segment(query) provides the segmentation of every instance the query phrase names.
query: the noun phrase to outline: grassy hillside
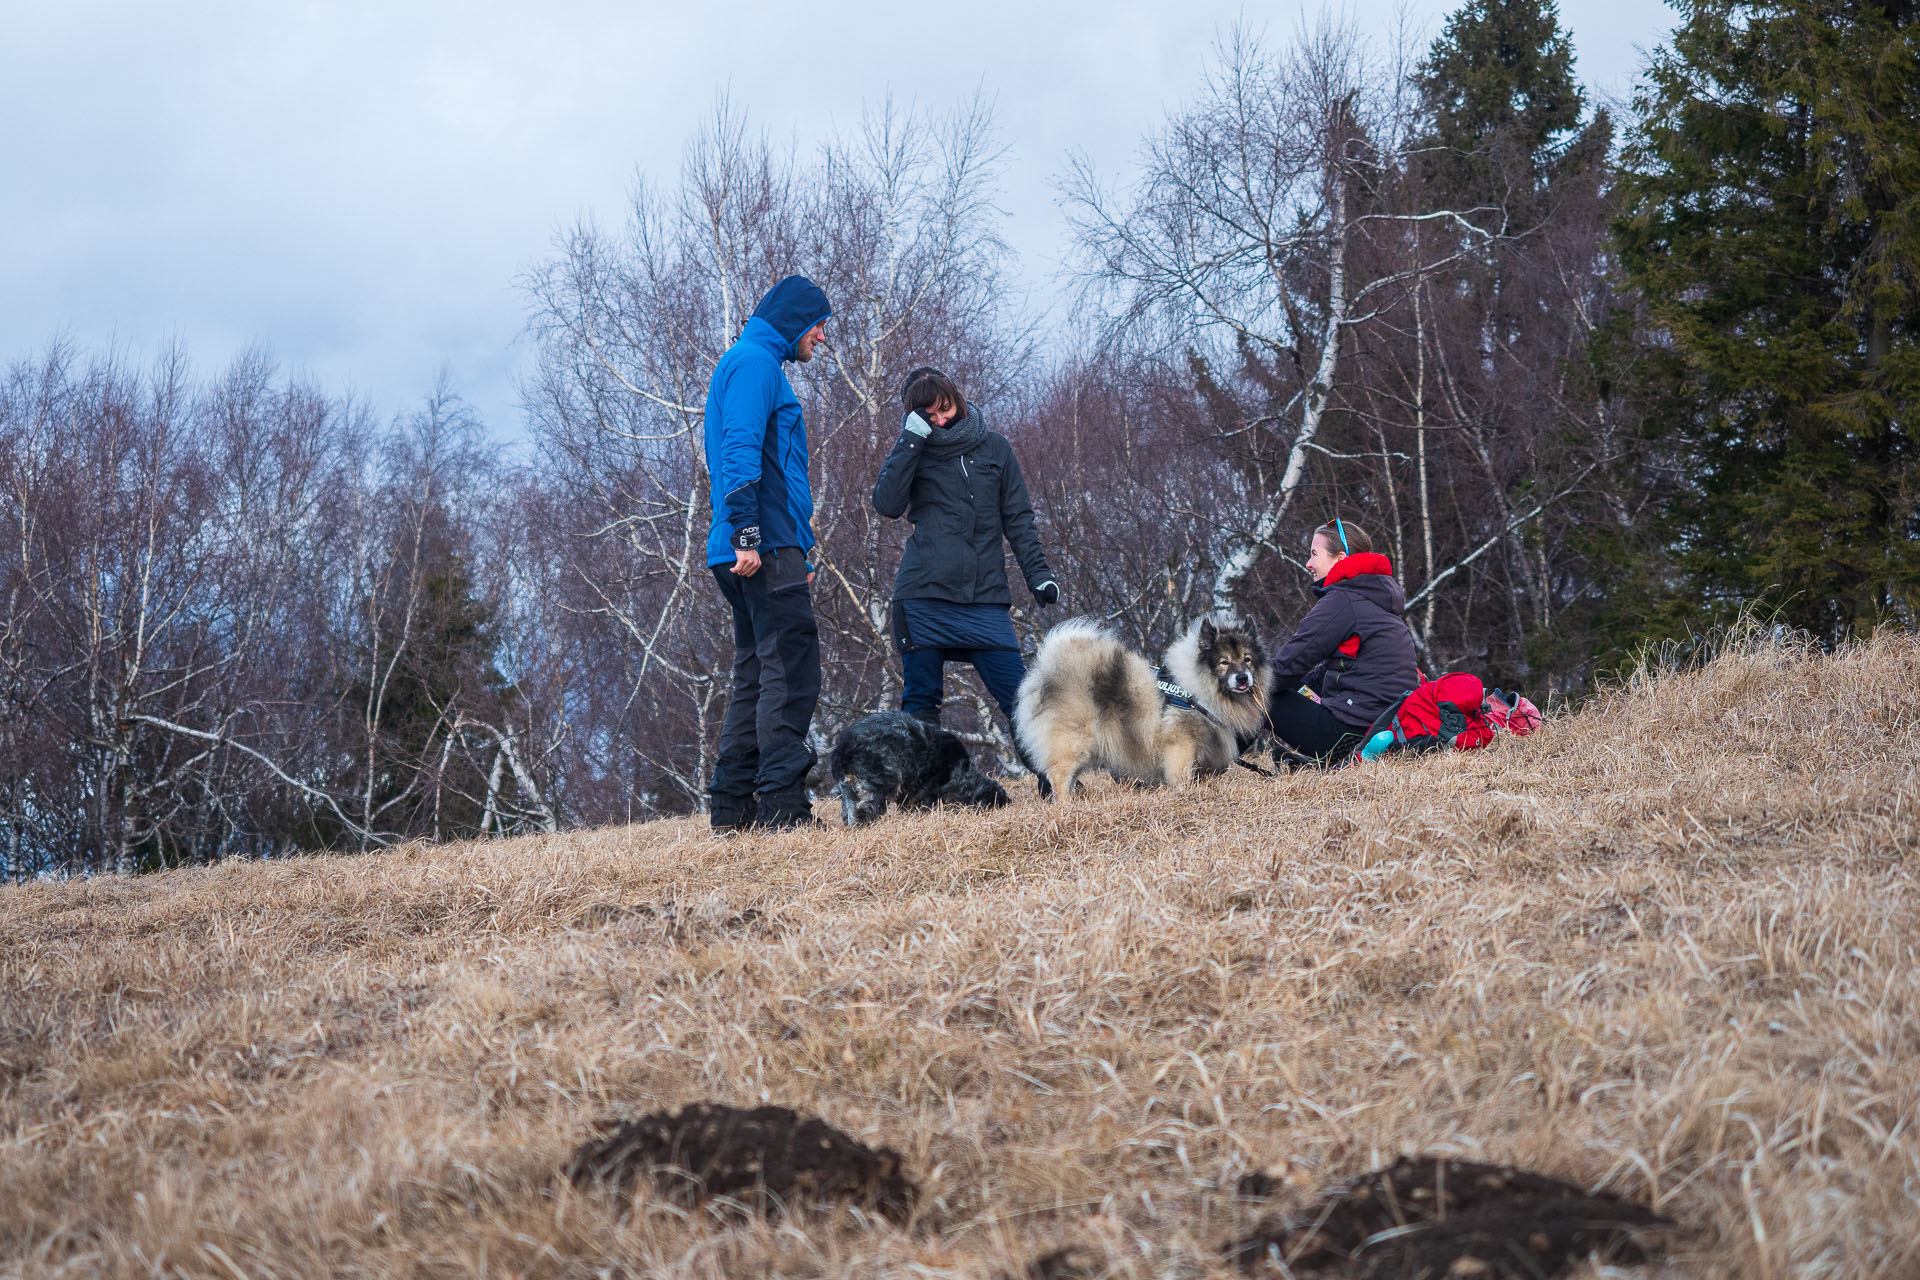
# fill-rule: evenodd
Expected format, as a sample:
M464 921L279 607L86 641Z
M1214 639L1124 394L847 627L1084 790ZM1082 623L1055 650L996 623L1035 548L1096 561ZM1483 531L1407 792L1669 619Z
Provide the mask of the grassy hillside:
M1486 752L1269 781L1243 772L1177 796L1106 788L1079 802L890 819L869 829L714 841L692 820L528 840L0 889L0 1275L995 1275L1058 1245L1081 1244L1114 1276L1225 1275L1219 1243L1326 1182L1416 1151L1510 1161L1652 1201L1692 1229L1675 1275L1909 1277L1920 1271L1920 642L1885 638L1834 658L1757 645L1694 673L1638 682L1592 710ZM631 1209L555 1178L595 1121L703 1100L783 1103L901 1152L925 1195L905 1230L849 1214L739 1227L644 1197ZM1261 1169L1281 1188L1266 1205L1235 1198L1238 1178Z

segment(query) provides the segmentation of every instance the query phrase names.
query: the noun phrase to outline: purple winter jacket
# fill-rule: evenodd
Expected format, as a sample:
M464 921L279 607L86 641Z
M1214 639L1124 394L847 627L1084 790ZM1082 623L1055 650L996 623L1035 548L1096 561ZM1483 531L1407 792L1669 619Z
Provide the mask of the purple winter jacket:
M1390 559L1376 553L1359 553L1337 561L1315 593L1320 597L1272 660L1276 695L1304 684L1320 696L1323 705L1344 723L1362 729L1420 681L1412 635L1403 618L1404 590L1393 577Z

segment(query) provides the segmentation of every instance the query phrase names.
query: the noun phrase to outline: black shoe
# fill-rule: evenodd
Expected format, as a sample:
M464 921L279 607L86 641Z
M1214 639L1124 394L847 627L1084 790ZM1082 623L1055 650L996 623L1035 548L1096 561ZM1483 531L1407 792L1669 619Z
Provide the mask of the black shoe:
M710 816L713 832L717 835L729 835L744 831L755 826L758 820L758 807L757 798L753 793L743 797L714 795L710 797Z
M770 831L783 831L801 829L824 828L827 824L818 818L808 809L777 809L764 814L755 825L755 830Z
M756 828L777 831L826 825L813 815L811 799L803 786L784 792L766 793L759 796L760 806Z

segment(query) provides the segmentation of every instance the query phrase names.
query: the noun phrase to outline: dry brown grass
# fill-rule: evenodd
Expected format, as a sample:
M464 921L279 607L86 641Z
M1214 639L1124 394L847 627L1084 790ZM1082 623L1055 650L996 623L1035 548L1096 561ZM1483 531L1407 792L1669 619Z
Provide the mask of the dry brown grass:
M1694 1229L1674 1274L1724 1277L1909 1277L1920 1272L1920 888L1917 884L1920 642L1889 636L1834 658L1754 645L1693 674L1637 682L1594 710L1488 752L1270 782L1242 773L1177 797L1109 788L1068 805L891 819L865 830L713 841L691 820L520 841L0 889L0 1275L990 1275L1063 1243L1084 1245L1116 1275L1226 1275L1215 1250L1263 1210L1232 1195L1242 1173L1265 1168L1301 1200L1321 1183L1417 1151L1502 1160L1647 1199ZM701 1100L784 1103L902 1152L927 1194L906 1230L849 1216L741 1226L642 1197L631 1213L556 1176L593 1121Z

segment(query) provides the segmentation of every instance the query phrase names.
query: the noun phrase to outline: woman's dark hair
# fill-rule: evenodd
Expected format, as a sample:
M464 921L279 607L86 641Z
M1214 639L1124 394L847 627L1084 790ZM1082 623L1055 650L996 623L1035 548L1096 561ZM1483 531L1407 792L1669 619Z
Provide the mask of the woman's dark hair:
M966 417L969 411L966 401L955 384L945 374L934 368L923 366L909 372L902 385L901 395L904 411L910 413L928 408L945 399L954 405L957 419Z
M1349 521L1337 517L1315 530L1315 536L1324 536L1329 548L1342 555L1372 553L1373 545L1370 536L1358 526Z

